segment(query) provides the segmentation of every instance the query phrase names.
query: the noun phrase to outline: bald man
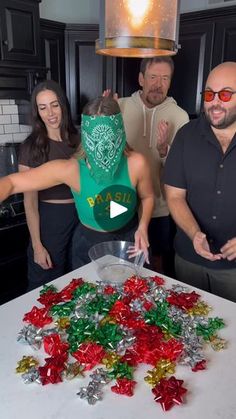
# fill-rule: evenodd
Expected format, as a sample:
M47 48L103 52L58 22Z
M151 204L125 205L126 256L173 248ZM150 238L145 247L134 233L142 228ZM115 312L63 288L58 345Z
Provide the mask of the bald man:
M204 104L204 112L199 118L191 121L180 129L176 136L166 161L164 179L167 201L171 213L178 227L175 241L176 257L175 263L177 279L236 302L236 62L224 62L213 69L208 76L205 89L202 93Z

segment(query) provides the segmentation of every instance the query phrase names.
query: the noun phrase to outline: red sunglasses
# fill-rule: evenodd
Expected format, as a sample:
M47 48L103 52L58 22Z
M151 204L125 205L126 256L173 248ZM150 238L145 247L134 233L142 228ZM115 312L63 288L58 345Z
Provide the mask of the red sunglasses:
M236 91L224 90L224 89L217 92L216 92L209 90L202 91L201 93L205 102L210 102L213 100L214 100L216 94L217 94L219 99L224 102L227 102L231 100L232 96L232 95L236 93Z

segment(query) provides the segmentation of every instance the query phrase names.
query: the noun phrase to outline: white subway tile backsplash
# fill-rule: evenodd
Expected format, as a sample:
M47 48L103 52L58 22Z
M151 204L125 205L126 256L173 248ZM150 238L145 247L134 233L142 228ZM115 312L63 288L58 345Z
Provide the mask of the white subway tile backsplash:
M1 99L0 102L1 105L9 105L10 104L10 100L8 99Z
M18 114L18 106L16 105L4 105L3 103L2 108L3 114Z
M4 125L4 129L5 133L19 133L20 131L20 129L19 124L11 124L7 125Z
M0 101L0 143L12 142L13 141L20 142L24 141L28 134L31 130L31 126L27 125L27 119L21 120L23 116L28 114L28 110L27 103L21 102L23 101L18 102L12 99L4 99Z
M12 142L13 140L13 134L0 134L0 143ZM14 135L16 135L15 133Z
M11 122L11 116L9 115L0 115L0 124L10 124Z
M13 140L19 142L21 142L25 140L27 136L27 134L25 133L16 133L12 134L13 136Z

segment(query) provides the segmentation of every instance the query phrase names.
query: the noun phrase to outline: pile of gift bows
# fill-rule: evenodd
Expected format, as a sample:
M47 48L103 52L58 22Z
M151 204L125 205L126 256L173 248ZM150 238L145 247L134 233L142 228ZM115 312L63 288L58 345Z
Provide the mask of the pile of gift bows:
M18 363L16 371L21 374L25 383L55 384L70 379L79 378L83 381L85 375L90 374L90 380L87 386L80 386L77 395L91 404L103 399L108 387L114 392L122 395L133 396L136 383L134 379L134 371L141 364L148 364L148 369L144 380L151 388L155 401L160 404L165 411L186 401L186 389L183 381L174 375L178 364L186 365L195 372L205 369L208 365L204 355L204 349L208 343L215 350L224 349L227 343L216 334L224 325L223 319L208 317L211 307L201 300L200 295L186 287L179 285L174 285L170 288L165 287L163 278L157 276L145 278L135 276L126 280L122 286L111 286L101 282L95 284L86 282L81 278L74 279L60 291L53 286L44 286L38 299L41 306L34 306L31 311L24 315L23 321L27 323L18 334L18 341L31 345L34 350L44 349L46 356L44 365L40 365L35 356L24 356Z

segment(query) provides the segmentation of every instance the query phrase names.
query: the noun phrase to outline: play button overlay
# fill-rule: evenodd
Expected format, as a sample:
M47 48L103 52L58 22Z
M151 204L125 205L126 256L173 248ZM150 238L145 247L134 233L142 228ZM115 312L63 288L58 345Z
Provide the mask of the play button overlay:
M116 201L110 201L110 218L114 218L124 213L124 212L128 211L128 208L115 202Z
M136 212L137 206L137 197L135 189L131 188L121 185L112 185L112 186L102 189L99 193L94 196L89 197L88 201L93 208L93 213L98 229L105 231L113 231L118 230L124 227L134 216Z

